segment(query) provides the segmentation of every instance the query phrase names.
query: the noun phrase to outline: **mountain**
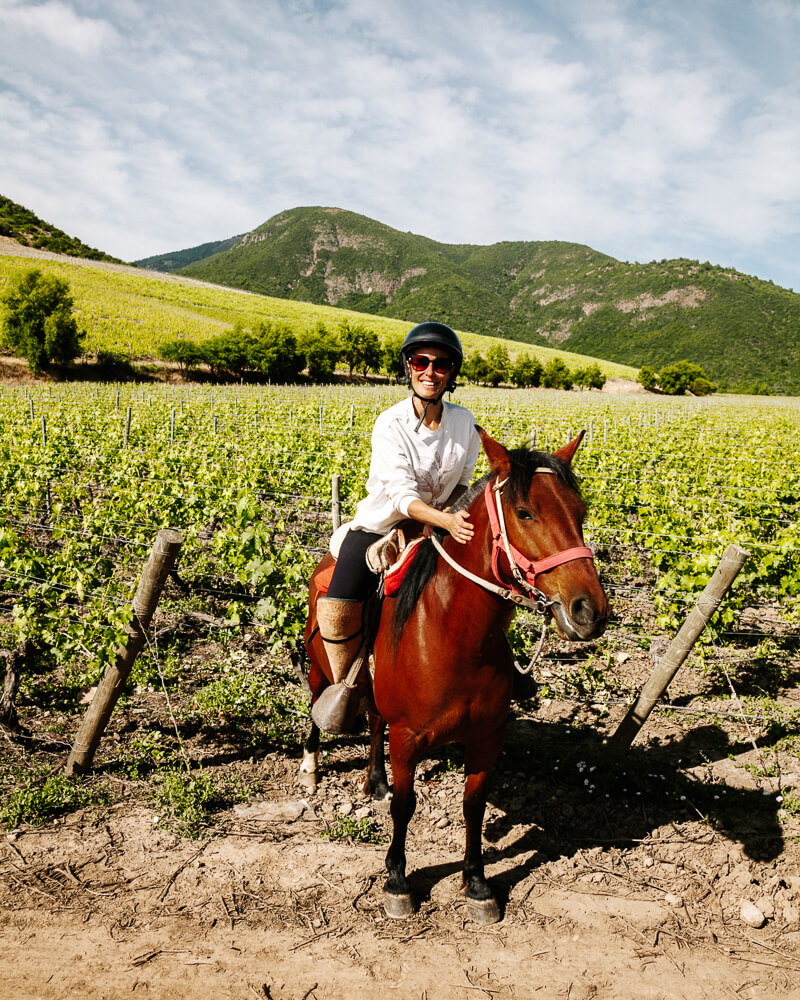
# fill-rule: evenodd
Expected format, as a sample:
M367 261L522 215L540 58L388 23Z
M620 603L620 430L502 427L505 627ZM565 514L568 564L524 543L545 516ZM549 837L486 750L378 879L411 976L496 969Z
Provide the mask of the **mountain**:
M192 248L149 257L134 261L135 265L144 268L169 273L232 248L243 238L242 234L228 239L207 243Z
M273 296L332 305L412 321L438 318L460 329L576 352L639 367L645 364L657 369L682 357L699 364L722 390L800 394L800 295L730 269L684 259L639 264L619 261L583 245L563 242L503 242L488 246L442 244L422 236L400 232L369 218L336 208L304 207L280 213L236 241L234 245L181 268L181 274Z
M120 260L86 245L76 238L68 235L51 224L40 219L31 211L5 197L0 195L0 236L10 237L25 245L67 255L111 262L122 263Z

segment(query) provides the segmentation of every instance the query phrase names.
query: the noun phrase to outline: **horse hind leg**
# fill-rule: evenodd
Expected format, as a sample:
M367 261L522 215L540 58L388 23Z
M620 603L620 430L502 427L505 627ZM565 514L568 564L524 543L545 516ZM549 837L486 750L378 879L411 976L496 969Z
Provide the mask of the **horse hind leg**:
M369 707L368 711L370 735L370 748L368 766L362 790L365 795L370 795L374 800L387 801L391 799L392 795L389 785L386 771L384 741L386 722L374 708Z
M393 836L385 861L388 877L384 885L384 911L389 918L402 919L413 914L415 906L410 884L406 876L406 860L405 847L408 826L415 810L416 800L414 789L414 780L417 761L408 754L408 746L390 729L390 747L394 786L391 804L391 815L393 823Z
M315 788L319 780L318 770L319 762L320 730L312 720L310 732L303 749L303 758L301 762L298 777L300 784L309 789Z

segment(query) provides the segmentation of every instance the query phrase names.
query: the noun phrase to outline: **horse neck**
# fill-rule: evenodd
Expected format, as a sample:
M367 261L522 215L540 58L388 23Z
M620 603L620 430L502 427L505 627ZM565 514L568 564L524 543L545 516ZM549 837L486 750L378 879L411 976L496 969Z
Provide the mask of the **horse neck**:
M473 539L466 546L455 542L450 536L446 537L443 543L445 550L460 566L484 580L495 583L492 567L492 536L488 513L482 491L468 506L471 522L474 529ZM496 616L503 619L510 617L509 612L514 606L496 597L488 590L480 591L486 597L488 605L495 605ZM445 573L456 587L463 586L464 581L457 571L440 559L439 573Z

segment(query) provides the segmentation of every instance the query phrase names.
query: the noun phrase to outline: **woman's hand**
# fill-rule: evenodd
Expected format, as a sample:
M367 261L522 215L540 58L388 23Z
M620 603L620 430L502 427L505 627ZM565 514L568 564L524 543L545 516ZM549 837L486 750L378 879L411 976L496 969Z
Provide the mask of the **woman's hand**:
M474 534L474 529L469 519L469 513L465 510L460 510L455 513L443 512L446 523L444 525L452 537L458 542L462 544L468 543L472 538Z
M463 545L473 538L474 530L469 518L469 513L465 510L460 510L454 513L450 509L440 510L429 505L420 500L412 500L407 509L409 516L425 525L423 531L424 537L430 537L432 527L446 530L457 541Z

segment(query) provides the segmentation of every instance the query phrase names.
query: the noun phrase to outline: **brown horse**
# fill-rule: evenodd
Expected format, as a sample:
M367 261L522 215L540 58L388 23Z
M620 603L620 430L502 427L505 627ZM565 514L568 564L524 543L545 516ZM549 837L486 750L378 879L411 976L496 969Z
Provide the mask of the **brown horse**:
M371 745L364 791L376 798L390 795L384 760L384 729L389 725L389 745L394 785L391 804L394 835L386 857L385 910L392 918L412 914L414 905L406 873L405 843L407 828L415 808L414 778L416 766L427 753L451 741L463 744L466 782L463 801L466 841L463 875L471 917L484 923L500 919L499 907L484 874L481 840L489 773L504 743L514 667L506 633L518 603L553 617L562 636L575 640L589 640L604 632L609 606L581 531L585 510L570 464L583 434L552 455L523 449L509 451L481 431L482 444L492 469L456 506L468 508L475 531L472 541L463 547L447 536L423 541L396 597L384 599L374 649L374 693L366 677L359 680L369 710ZM310 659L309 680L313 702L330 682L330 672L316 625L317 579L332 560L326 555L312 576L306 638ZM307 780L315 775L320 732L313 723L301 769Z

